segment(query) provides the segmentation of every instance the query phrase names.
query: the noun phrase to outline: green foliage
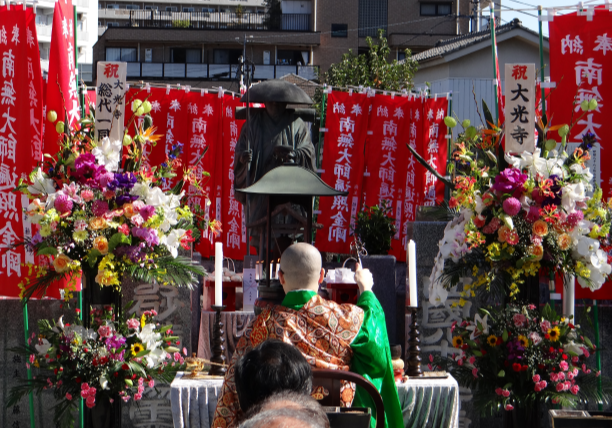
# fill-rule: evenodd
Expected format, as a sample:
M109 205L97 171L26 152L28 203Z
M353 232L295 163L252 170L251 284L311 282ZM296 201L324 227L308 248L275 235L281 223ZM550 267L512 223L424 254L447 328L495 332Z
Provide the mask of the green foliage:
M391 209L386 200L383 200L380 205L369 207L358 213L355 225L354 233L361 241L370 255L375 255L387 254L391 247L391 238L396 234L395 223L395 219L390 217Z
M189 20L175 20L173 21L172 22L172 27L175 28L189 28L191 25Z
M391 54L391 50L382 30L379 30L378 38L375 43L371 37L365 38L369 50L365 53L357 55L351 50L343 56L341 61L332 65L325 75L324 80L327 84L340 87L355 86L362 86L385 90L395 91L408 90L413 87L412 80L417 69L417 62L412 59L410 49L405 50L406 59L401 62L394 60L390 62L388 59Z

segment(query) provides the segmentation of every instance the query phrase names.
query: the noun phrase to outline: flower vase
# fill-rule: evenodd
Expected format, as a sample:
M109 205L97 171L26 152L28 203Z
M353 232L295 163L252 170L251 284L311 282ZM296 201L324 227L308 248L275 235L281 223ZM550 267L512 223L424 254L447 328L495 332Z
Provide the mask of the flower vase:
M83 269L81 278L83 291L83 321L85 326L89 327L91 323L91 308L96 307L100 308L104 306L110 305L114 307L114 312L116 316L120 316L122 306L121 297L121 293L111 286L107 287L103 287L95 281L97 273L97 267L96 269L88 270Z
M539 428L542 426L541 422L542 416L540 410L541 406L537 405L534 407L525 407L519 406L509 411L503 411L503 428Z
M106 396L100 396L94 407L87 412L88 416L86 425L90 428L121 428L121 404L119 399L115 399L112 404Z

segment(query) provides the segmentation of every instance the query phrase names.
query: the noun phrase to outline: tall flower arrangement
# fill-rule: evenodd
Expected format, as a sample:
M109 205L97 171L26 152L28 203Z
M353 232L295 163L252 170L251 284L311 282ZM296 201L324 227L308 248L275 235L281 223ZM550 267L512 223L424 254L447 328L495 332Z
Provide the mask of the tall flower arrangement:
M454 189L448 206L457 210L458 216L447 225L430 279L430 302L437 306L446 300L449 289L458 283L461 278L470 277L474 280L463 287L461 304L479 290L503 289L511 296L516 296L526 277L538 275L541 269L575 275L580 285L595 290L600 288L612 272L611 261L607 253L611 249L609 236L612 217L612 201L603 201L601 189L593 185L593 175L586 164L590 157L590 150L597 141L593 134L584 135L582 143L574 150L568 153L565 138L569 131L568 125L548 129L543 126L544 133L557 130L561 139L561 144L551 138L533 152L524 152L518 156L503 154L500 144L501 131L493 127L479 131L465 122L466 127L454 144L453 160Z
M61 134L59 151L54 155L46 154L44 162L32 171L27 180L22 180L17 188L32 200L25 213L38 229L31 239L26 238L24 244L39 256L47 256L49 263L30 267L31 276L22 284L23 296L27 299L34 294L43 295L51 283L84 270L95 273L95 281L101 286L120 288L122 276L128 275L142 281L181 286L192 286L196 276L204 274L203 269L186 258L178 255L179 246L189 250L191 242L199 237L198 221L186 203L185 190L186 186L201 192L201 187L190 170L185 170L181 181L170 191L162 191L162 184L176 176L176 172L181 166L182 145L178 143L171 148L164 163L149 169L142 168L147 155L160 137L156 135L149 112L152 106L148 101L134 100L132 106L134 112L128 129L134 124L133 136L126 131L122 141L112 141L107 137L98 141L94 138L93 117L84 118L76 128L68 129L60 122L55 125ZM145 116L142 125L136 126L133 119L137 116ZM218 230L218 223L213 221L202 226ZM53 123L57 116L51 111L47 119Z

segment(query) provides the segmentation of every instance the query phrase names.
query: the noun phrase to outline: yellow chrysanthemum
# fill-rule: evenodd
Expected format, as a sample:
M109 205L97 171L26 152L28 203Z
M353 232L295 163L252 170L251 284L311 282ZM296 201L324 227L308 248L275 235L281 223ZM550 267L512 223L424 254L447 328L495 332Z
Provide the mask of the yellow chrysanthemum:
M555 342L559 340L560 338L560 332L559 327L556 326L551 329L550 328L547 332L551 341Z
M138 343L131 345L131 351L134 356L143 351L144 350L144 346L142 344Z
M454 336L452 340L453 346L456 348L460 348L463 346L464 342L462 337L460 336Z
M529 341L526 336L520 335L519 334L518 339L517 339L521 346L525 348L529 346Z
M490 346L494 347L497 346L497 338L495 335L491 335L487 337L487 342Z

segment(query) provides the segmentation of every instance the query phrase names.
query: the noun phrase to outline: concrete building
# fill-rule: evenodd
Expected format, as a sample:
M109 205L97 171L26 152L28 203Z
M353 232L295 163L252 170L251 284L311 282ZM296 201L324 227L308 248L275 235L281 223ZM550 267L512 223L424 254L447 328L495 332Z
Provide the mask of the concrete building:
M99 14L99 40L94 49L94 61L107 60L123 60L128 62L128 80L166 81L180 79L199 85L204 81L235 80L245 37L247 58L256 64L254 80L278 78L290 73L313 80L319 72L324 72L350 49L356 52L366 48L366 36L376 36L378 29L384 29L393 51L393 57L403 59L403 49L409 48L418 53L433 46L437 40L467 33L469 29L469 2L458 0L449 1L411 0L299 0L277 1L277 8L266 8L267 4L262 0L211 0L198 3L174 0L136 2L123 0L101 0Z
M452 92L452 110L461 120L470 119L472 124L481 125L477 107L482 112L480 102L483 98L491 109L494 104L494 81L490 30L486 29L482 31L459 36L437 42L435 47L417 54L413 58L418 61L419 66L414 78L415 88L424 90L428 81L432 95ZM496 31L500 72L503 90L506 63L534 63L540 71L539 34L523 26L517 18L509 23L498 27ZM549 76L549 49L548 38L544 38L543 48L544 50L545 78ZM473 99L478 100L478 107ZM537 77L541 77L538 70Z
M72 0L73 5L76 6L77 14L77 38L79 73L79 78L87 82L91 81L91 72L93 60L93 47L98 38L97 24L98 20L98 2L95 0ZM37 7L36 12L36 26L41 59L41 66L44 77L48 71L50 46L53 21L53 14L55 5L55 1L45 0L38 0L36 3Z

